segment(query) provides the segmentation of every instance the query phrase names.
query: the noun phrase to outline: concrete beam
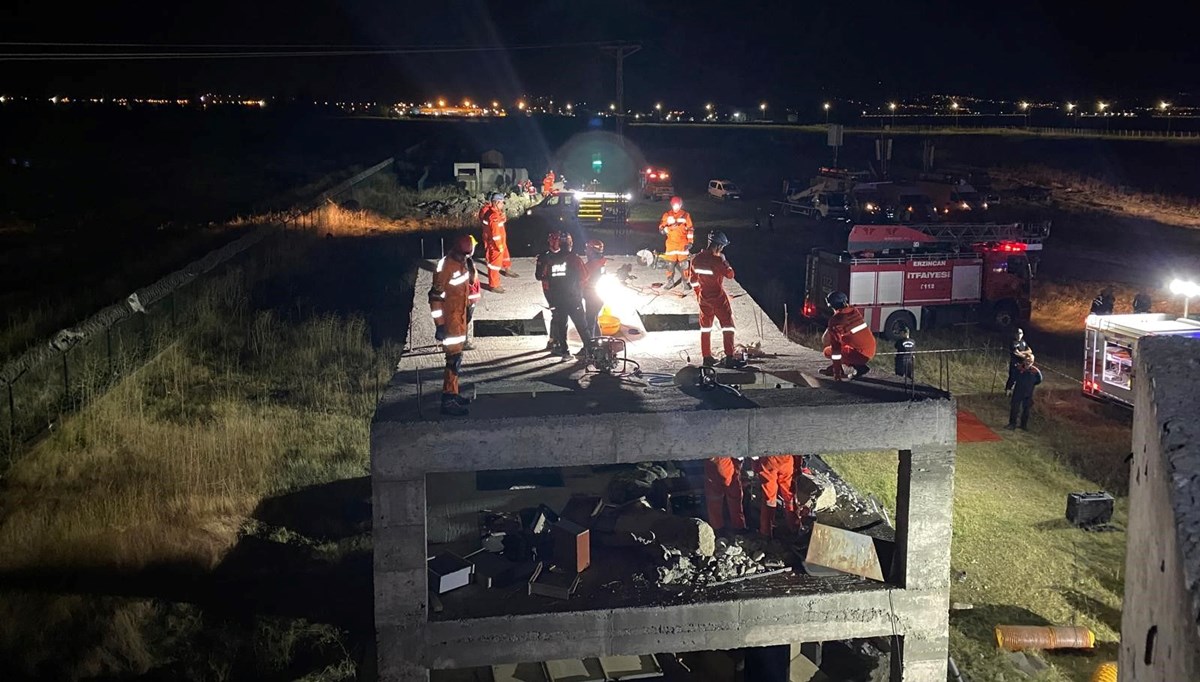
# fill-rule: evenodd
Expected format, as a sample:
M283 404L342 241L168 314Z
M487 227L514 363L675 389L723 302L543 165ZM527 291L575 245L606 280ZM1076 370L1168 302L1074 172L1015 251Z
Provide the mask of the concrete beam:
M376 481L409 478L415 473L447 472L632 463L659 460L694 460L717 456L745 457L803 452L829 453L870 450L893 450L917 446L953 446L956 437L953 400L928 400L908 403L876 403L655 413L636 412L556 417L552 422L544 419L469 420L432 422L375 422L371 435L373 475Z

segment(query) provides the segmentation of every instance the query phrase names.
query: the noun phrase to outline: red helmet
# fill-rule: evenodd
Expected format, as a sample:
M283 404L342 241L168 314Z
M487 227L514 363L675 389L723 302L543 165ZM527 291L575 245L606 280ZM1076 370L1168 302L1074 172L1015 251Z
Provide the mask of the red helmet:
M605 246L601 240L595 239L591 239L586 244L586 248L597 252L603 254Z
M452 243L452 248L455 252L463 254L470 254L474 251L475 245L475 241L471 235L459 235Z
M681 197L677 196L673 196L670 200L670 205L674 208L678 206L682 207L682 201Z

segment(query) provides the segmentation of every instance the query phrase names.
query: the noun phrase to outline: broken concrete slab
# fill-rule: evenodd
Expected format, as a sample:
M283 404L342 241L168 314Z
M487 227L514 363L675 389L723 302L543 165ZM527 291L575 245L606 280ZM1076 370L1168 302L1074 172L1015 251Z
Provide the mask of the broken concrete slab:
M638 537L651 539L661 545L704 556L711 556L715 549L715 533L708 523L700 519L676 516L643 503L632 507L617 518L614 530L615 535L623 537Z

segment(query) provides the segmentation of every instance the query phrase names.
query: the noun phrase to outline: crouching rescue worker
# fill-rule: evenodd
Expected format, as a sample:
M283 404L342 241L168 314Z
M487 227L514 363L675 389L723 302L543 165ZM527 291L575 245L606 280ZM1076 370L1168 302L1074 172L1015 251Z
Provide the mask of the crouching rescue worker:
M459 377L463 356L463 347L467 339L468 314L472 286L477 280L477 273L469 256L473 247L470 236L464 235L455 239L447 255L437 262L429 295L430 308L435 326L435 337L442 345L446 356L441 407L442 414L453 416L464 416L468 414L466 406L471 401L459 395Z
M582 359L586 357L591 338L583 313L582 305L584 287L587 281L587 268L580 257L563 248L570 234L553 231L548 234L548 250L537 257L536 276L541 283L552 314L550 330L551 353L566 358L570 356L567 341L567 325L568 317L573 322L584 346L575 356Z
M707 248L694 257L690 268L689 281L697 296L699 304L699 324L701 331L701 347L704 365L711 366L716 364L711 347L711 331L719 326L723 337L724 367L733 368L744 366L744 362L736 358L734 346L735 328L729 296L723 289L723 280L735 278L734 271L725 258L723 251L729 244L728 238L719 230L709 233Z
M848 378L842 366L848 365L856 371L852 378L862 377L870 370L868 363L876 352L876 340L859 309L849 304L847 295L841 291L830 292L827 298L828 305L834 311L823 337L824 355L832 360L831 366L820 371L823 375L831 376L837 380Z
M667 264L666 288L671 289L683 281L685 264L690 255L690 249L694 240L694 230L690 214L682 209L682 198L675 196L670 199L670 210L663 213L660 220L659 231L665 238L663 258Z
M605 272L607 260L604 254L605 247L603 242L597 239L591 239L586 244L586 251L587 259L585 264L587 277L584 287L584 314L590 336L595 337L599 336L599 330L598 317L604 304L597 291L597 285Z
M789 527L794 528L796 520L795 494L793 485L794 467L794 456L786 455L759 457L755 463L755 471L760 480L762 499L760 511L760 533L768 538L773 536L778 506L781 501Z
M709 523L715 531L720 531L727 527L733 530L746 530L746 523L743 502L743 492L741 487L739 462L731 457L718 457L705 460L705 495ZM726 521L725 510L728 510L728 525Z

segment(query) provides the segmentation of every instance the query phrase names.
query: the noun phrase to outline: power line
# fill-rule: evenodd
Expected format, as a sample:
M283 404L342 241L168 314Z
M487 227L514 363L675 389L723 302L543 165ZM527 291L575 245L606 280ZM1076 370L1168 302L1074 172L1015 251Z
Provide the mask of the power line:
M282 46L274 46L270 49L247 51L207 51L115 52L0 52L0 61L105 61L128 60L217 59L331 57L360 56L381 56L427 54L469 53L504 51L519 51L592 47L604 44L600 42L580 42L526 45L500 46L443 46L337 49L275 49ZM0 43L9 46L22 45L18 43ZM105 44L116 48L117 44Z

